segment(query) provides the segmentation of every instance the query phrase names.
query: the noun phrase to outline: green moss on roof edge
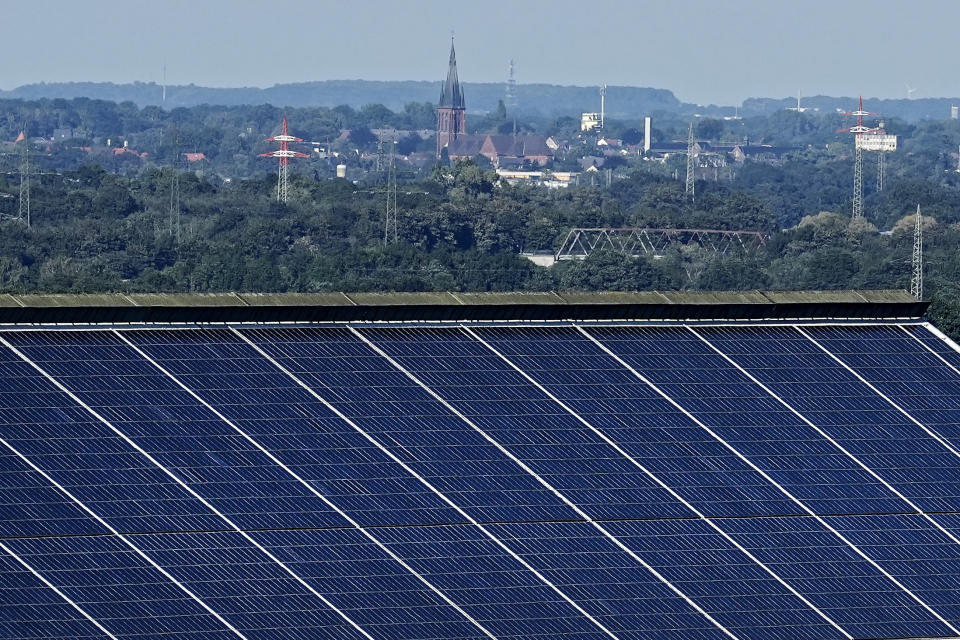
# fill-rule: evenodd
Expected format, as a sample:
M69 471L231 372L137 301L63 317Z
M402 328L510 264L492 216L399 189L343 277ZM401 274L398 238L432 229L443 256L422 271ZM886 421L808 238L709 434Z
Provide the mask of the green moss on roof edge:
M513 304L538 305L655 304L659 305L839 303L912 303L916 302L906 290L775 291L755 290L728 292L665 291L609 292L570 291L461 293L457 292L313 293L165 293L39 294L0 294L0 308L99 307L213 307L334 306L509 305Z

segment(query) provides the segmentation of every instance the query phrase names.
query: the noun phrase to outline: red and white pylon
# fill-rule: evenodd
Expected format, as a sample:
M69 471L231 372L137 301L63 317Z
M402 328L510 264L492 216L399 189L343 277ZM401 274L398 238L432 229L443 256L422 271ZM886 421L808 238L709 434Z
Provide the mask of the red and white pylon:
M287 203L288 199L288 166L291 158L308 158L308 154L295 151L289 148L290 142L302 142L303 139L289 135L287 119L285 116L282 123L282 129L280 135L268 138L267 141L280 143L280 149L271 152L260 154L260 157L271 157L279 159L277 198L279 202Z
M857 116L857 124L852 127L838 130L838 132L846 132L855 134L855 158L852 218L860 218L864 217L863 204L862 154L861 137L865 134L884 133L881 129L864 126L863 120L864 116L878 116L879 114L867 112L863 109L863 100L861 95L859 101L859 107L857 111L843 113L844 116Z

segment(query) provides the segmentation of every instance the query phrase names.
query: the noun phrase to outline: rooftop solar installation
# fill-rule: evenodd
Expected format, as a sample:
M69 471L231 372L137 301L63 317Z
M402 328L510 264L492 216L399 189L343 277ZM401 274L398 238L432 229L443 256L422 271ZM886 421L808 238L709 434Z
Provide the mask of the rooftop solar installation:
M960 638L960 347L917 317L733 320L527 319L411 322L406 309L402 321L185 324L3 325L0 336L0 638L189 638L426 640L463 639L782 640Z

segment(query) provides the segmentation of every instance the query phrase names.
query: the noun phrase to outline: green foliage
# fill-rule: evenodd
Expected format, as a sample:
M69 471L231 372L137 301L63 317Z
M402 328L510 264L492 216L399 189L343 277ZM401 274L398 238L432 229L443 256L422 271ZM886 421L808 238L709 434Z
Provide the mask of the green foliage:
M834 131L840 121L832 114L781 112L742 121L700 120L697 133L724 140L755 136L771 143L808 145L776 163L750 162L724 168L723 178L697 181L695 202L684 194L682 157L660 164L633 157L622 161L609 187L602 179L556 191L501 182L486 160L426 165L422 173L402 175L398 198L400 242L384 246L383 188L330 179L330 170L314 159L292 173L288 206L275 202L275 162L257 159L285 113L296 126L293 133L309 140L331 140L351 128L351 139L332 145L351 168L368 161L376 141L369 128L383 125L414 130L433 127L434 112L430 103L410 103L395 113L381 105L281 110L272 106L159 109L80 99L0 102L0 135L12 141L28 114L30 135L48 135L54 127L70 126L101 152L79 150L77 140L51 144L51 152L36 153L30 230L16 220L18 181L10 153L6 174L0 176L0 291L119 291L544 290L554 288L620 290L653 289L820 289L909 287L913 213L918 203L923 208L930 314L948 331L960 332L960 175L947 151L960 142L960 124L938 122L890 123L905 135L902 152L887 155L887 188L879 194L867 183L867 220L850 221L851 144ZM759 231L770 235L763 249L717 254L708 247L669 248L636 256L605 252L543 268L520 256L521 252L554 252L572 227L625 227ZM517 124L570 135L571 151L552 168L577 167L580 156L597 152L589 138L578 138L578 120L566 117ZM169 215L176 149L206 154L208 163L179 169L181 212L179 224ZM411 133L396 144L400 155L433 150L434 142ZM660 118L657 136L684 138L689 120ZM610 127L636 141L643 123L624 121ZM105 137L148 154L107 154ZM491 126L513 126L512 114L498 108L488 116Z

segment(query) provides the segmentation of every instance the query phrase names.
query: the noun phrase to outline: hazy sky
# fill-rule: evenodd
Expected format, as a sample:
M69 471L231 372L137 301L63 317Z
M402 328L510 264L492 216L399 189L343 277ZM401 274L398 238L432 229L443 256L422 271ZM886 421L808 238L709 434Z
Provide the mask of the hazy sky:
M689 0L659 1L591 0L437 2L352 0L325 1L177 0L144 2L137 0L7 0L4 5L0 58L5 60L0 89L41 81L159 81L166 60L168 84L265 87L278 83L330 79L441 79L445 74L450 30L455 30L461 81L504 82L509 58L515 58L517 82L592 85L601 83L667 88L687 102L734 104L747 97L815 94L905 97L907 84L916 89L914 97L960 96L957 62L960 0L876 0L868 3L842 0Z

